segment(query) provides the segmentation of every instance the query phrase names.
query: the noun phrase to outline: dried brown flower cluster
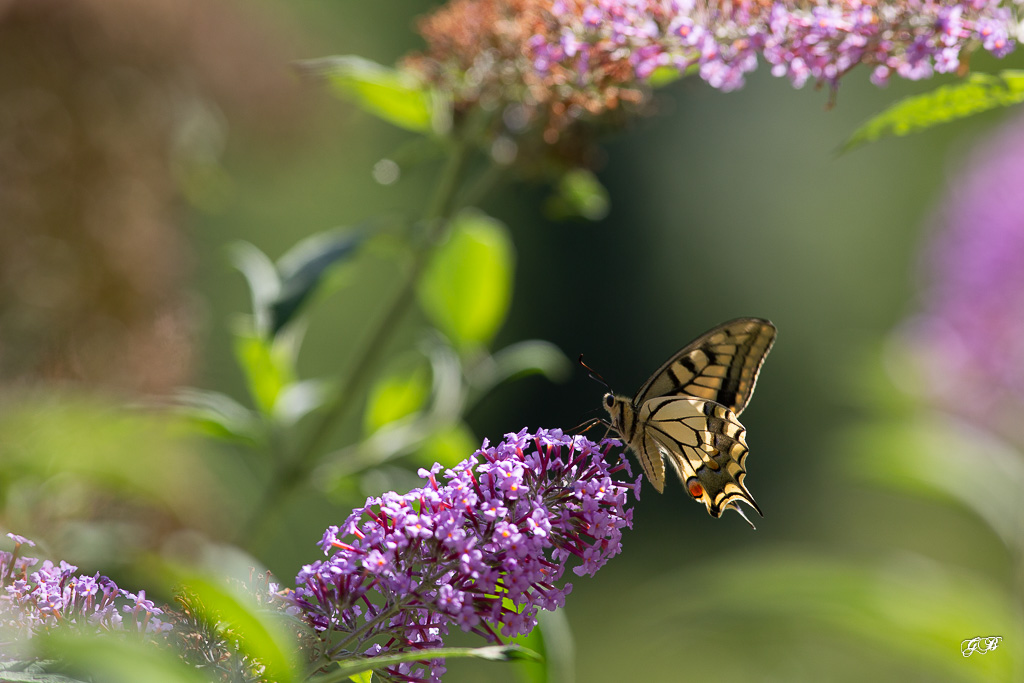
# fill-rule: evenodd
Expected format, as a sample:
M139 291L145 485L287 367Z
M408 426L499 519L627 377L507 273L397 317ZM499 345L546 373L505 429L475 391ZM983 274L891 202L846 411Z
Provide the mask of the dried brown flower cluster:
M643 98L643 90L633 75L634 69L627 54L602 51L600 44L590 47L592 58L584 73L562 63L548 63L538 70L536 46L560 42L560 24L552 13L553 0L453 0L419 21L419 31L428 45L424 52L406 59L404 66L419 73L432 85L452 96L457 111L477 106L502 110L509 105L518 105L505 122L514 134L535 127L542 130L545 143L555 143L566 128L575 121L619 108L622 103L639 103ZM581 0L559 2L559 10L582 15L585 5Z

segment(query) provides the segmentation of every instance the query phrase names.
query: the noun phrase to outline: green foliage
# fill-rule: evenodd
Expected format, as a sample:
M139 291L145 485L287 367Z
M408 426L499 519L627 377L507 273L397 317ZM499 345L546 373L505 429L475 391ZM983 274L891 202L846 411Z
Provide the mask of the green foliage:
M78 679L71 678L61 673L66 666L58 660L31 660L29 661L14 661L0 662L0 681L7 683L79 683Z
M344 281L344 266L349 263L364 239L362 231L336 230L312 235L299 242L275 263L256 247L246 242L235 243L229 250L230 260L244 276L249 287L254 320L254 333L267 338L275 338L290 324L294 322L308 302L323 291L328 291Z
M235 354L240 366L244 371L250 394L257 409L263 414L269 416L274 415L278 400L285 388L296 381L293 350L287 343L275 338L267 338L249 329L244 324L238 324L235 330Z
M348 272L345 268L364 239L360 231L330 231L313 235L300 242L275 263L255 246L242 242L232 245L229 253L233 263L245 277L249 288L253 313L251 319L241 318L234 324L235 354L246 380L253 403L259 413L280 424L293 424L322 405L328 396L328 385L322 381L298 379L295 364L302 342L304 327L298 324L302 312L314 298L340 286ZM252 439L253 427L230 398L199 392L186 392L178 398L184 409L209 435L230 439Z
M501 383L532 374L541 374L557 382L569 375L570 362L553 344L537 340L529 340L513 344L492 354L478 347L465 361L442 335L430 335L420 346L430 363L429 373L416 361L421 356L411 354L392 363L371 388L363 424L364 439L332 454L332 462L321 471L321 479L335 495L351 495L355 484L352 477L401 456L412 455L416 464L428 467L436 461L448 467L462 461L479 447L480 440L463 421L463 414Z
M177 412L189 421L200 434L219 440L234 441L251 446L257 445L262 438L259 420L256 415L229 396L218 392L190 388L179 390L175 397L177 404Z
M646 83L653 88L660 88L670 84L682 78L692 76L698 73L700 69L700 63L695 63L688 66L683 72L673 66L657 66L648 77Z
M256 247L248 242L236 242L229 247L228 256L231 262L244 276L249 289L253 319L253 332L267 337L271 328L270 308L281 291L281 279L276 267L269 257Z
M542 340L525 340L510 345L495 352L491 358L491 363L478 365L473 380L476 385L489 388L501 382L531 375L539 374L555 382L566 381L571 374L572 363L564 353L555 345Z
M432 432L420 446L416 454L417 461L428 467L434 463L439 463L445 467L451 467L462 461L479 448L480 442L466 424L460 423L442 426Z
M517 645L494 645L476 648L445 647L428 650L430 656L436 658L475 658L500 662L517 661L525 659L539 659L539 655L533 651ZM311 678L312 683L342 683L352 676L369 670L366 665L371 662L365 659L359 659L339 664L333 671ZM424 660L424 651L411 651L374 657L372 661L374 670L402 663Z
M986 579L953 572L923 557L906 557L877 565L828 560L820 556L801 556L790 552L782 556L746 556L742 562L717 563L701 569L699 577L690 572L661 577L649 590L661 594L665 585L693 585L709 574L723 590L689 592L685 600L663 600L655 609L656 624L686 621L702 624L702 634L734 628L738 622L780 624L793 619L812 629L826 628L871 649L910 663L936 680L959 681L1011 681L1022 662L1022 651L1011 647L1001 648L987 656L966 658L960 655L961 640L977 635L1002 635L1006 643L1019 643L1024 636L1015 606Z
M667 66L660 66L655 68L647 79L647 83L652 87L656 88L663 87L680 79L683 75L678 68Z
M515 637L511 642L538 652L540 658L536 660L524 660L517 663L516 668L522 683L566 683L575 680L574 669L575 648L571 630L563 610L551 612L545 610L538 613L538 625L528 635Z
M202 471L190 432L180 417L155 411L131 410L119 403L98 398L65 394L23 396L17 405L6 403L0 411L0 474L12 479L32 481L57 477L66 480L78 479L116 491L119 496L159 502L187 517L193 503L184 493L199 493L205 490L205 478L194 473Z
M276 263L280 279L280 288L275 298L269 303L270 321L270 334L276 335L295 318L303 306L332 274L339 273L337 266L345 264L363 240L362 233L346 231L333 231L314 235L299 242Z
M510 304L514 264L514 250L506 226L478 211L464 211L453 219L448 240L439 247L421 281L418 292L421 305L434 324L452 339L458 348L469 348L490 343L504 320Z
M357 105L363 110L397 126L411 131L423 133L434 131L442 133L446 131L449 124L448 106L444 99L426 87L411 73L382 65L361 57L348 55L330 57L300 62L299 67L304 71L326 80L336 95Z
M547 200L545 210L548 216L555 220L578 217L593 221L600 220L608 214L610 203L607 191L596 176L589 170L577 168L563 174L556 185L554 193Z
M372 433L384 426L420 411L425 405L429 397L431 384L431 375L428 364L419 356L414 359L407 357L392 364L389 371L379 376L369 393L364 419L364 429L366 433Z
M192 598L188 601L190 608L203 610L198 616L215 630L226 635L232 647L266 668L262 678L282 683L303 680L299 658L299 648L295 635L295 625L282 613L257 605L252 594L248 593L239 585L226 583L223 578L215 578L196 570L164 564L155 568L155 574L162 576L164 585L182 585Z
M76 676L80 675L86 680L108 683L137 683L142 680L148 683L209 683L208 679L182 661L170 650L154 647L153 643L107 636L86 637L79 633L72 635L58 632L45 638L42 646L52 657L60 659Z
M274 416L281 425L292 425L308 414L321 407L330 395L330 383L323 380L299 380L285 386L278 395L274 410Z
M854 474L879 486L916 496L951 502L972 512L992 528L1010 550L1016 553L1024 552L1024 538L1020 524L1020 493L1024 488L1024 464L1019 453L995 437L970 425L927 413L922 413L896 421L876 423L851 432L846 438L851 457L847 460Z
M961 82L943 86L924 94L908 97L893 105L858 128L840 148L840 153L844 153L861 145L890 136L901 136L922 131L939 124L956 120L999 107L1005 107L1024 101L1024 71L1006 70L998 74L973 73Z

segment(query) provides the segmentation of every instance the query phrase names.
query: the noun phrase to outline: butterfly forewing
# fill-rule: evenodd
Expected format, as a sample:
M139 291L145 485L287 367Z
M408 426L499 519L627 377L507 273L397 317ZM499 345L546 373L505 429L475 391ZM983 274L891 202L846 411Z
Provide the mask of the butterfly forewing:
M692 396L719 403L739 415L746 406L753 392L759 370L775 338L776 329L770 321L754 318L741 318L724 323L702 335L670 358L640 389L633 400L634 408L639 409L646 401L656 397L680 395Z

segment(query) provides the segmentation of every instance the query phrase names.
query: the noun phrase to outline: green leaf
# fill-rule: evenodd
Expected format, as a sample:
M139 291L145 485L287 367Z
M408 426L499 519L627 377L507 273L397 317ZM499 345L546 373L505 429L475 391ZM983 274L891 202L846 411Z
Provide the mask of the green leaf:
M367 434L373 433L382 427L419 411L426 405L431 389L431 375L428 364L421 356L406 356L393 363L390 369L374 384L369 393L364 419L364 429Z
M50 656L57 657L67 664L73 671L82 673L87 679L107 683L137 683L142 680L148 683L209 683L207 679L177 657L172 650L155 647L152 643L122 639L113 635L90 637L77 633L72 634L59 632L43 637L44 648ZM0 680L18 680L5 678L5 674L0 674Z
M436 96L411 73L388 67L357 56L330 57L300 62L299 66L303 71L326 80L336 95L357 105L365 111L402 128L416 132L427 132L442 127L441 121L447 118L440 110L445 108L442 101Z
M555 188L555 193L550 196L545 205L545 211L549 218L556 220L578 217L593 221L601 220L608 214L610 203L607 190L590 170L577 168L563 174Z
M542 340L526 340L509 345L493 354L494 368L498 382L536 374L540 374L554 382L566 381L571 374L572 363L564 353L552 343Z
M436 462L445 467L452 467L465 459L479 448L481 442L465 423L459 423L443 427L432 432L420 447L416 454L416 460L428 467Z
M463 657L478 658L493 661L516 661L526 659L540 659L539 655L535 652L517 645L496 645L476 648L445 647L391 654L342 662L331 672L309 679L314 683L340 683L355 674L374 669L380 669L405 662L414 662L429 658L442 658Z
M538 613L538 624L528 635L515 637L511 642L538 652L542 657L541 661L531 661L525 660L517 663L516 668L523 683L561 683L575 680L574 666L575 647L571 630L563 610L550 611L542 610Z
M349 676L349 679L355 683L372 683L373 676L372 671L365 671L360 673L354 674Z
M30 660L26 661L16 661L0 662L0 681L7 683L81 683L80 679L72 678L56 672L65 670L66 665L58 660Z
M175 397L177 403L176 411L181 415L201 433L214 438L227 441L235 441L251 445L261 441L261 432L258 419L252 412L227 395L217 392L191 388L187 388L178 391Z
M516 663L516 669L519 679L524 683L548 683L549 679L545 660L548 655L545 645L542 627L538 624L529 634L516 636L510 642L529 648L537 652L543 658L538 661L521 661Z
M209 479L200 459L201 453L182 417L171 414L126 409L123 404L92 397L38 393L5 403L0 413L0 475L7 479L44 480L58 475L62 480L71 481L81 478L115 490L119 497L144 500L148 506L157 501L187 519L208 508L197 501L212 493Z
M364 239L361 233L348 231L344 232L332 231L311 236L301 241L278 261L277 269L280 279L280 286L277 294L269 303L269 327L271 335L275 335L296 316L307 301L336 266L347 261Z
M274 416L277 401L284 388L296 381L292 349L280 338L269 339L239 323L235 331L235 353L246 378L250 394L257 409L265 415Z
M939 124L963 118L998 107L1004 107L1024 101L1024 71L1006 70L998 74L974 73L958 83L942 86L925 94L908 97L893 105L858 128L842 146L838 153L845 153L863 144L889 136L901 136L921 131Z
M270 305L279 295L281 287L280 278L273 261L251 243L239 241L229 246L228 251L229 258L234 266L243 274L249 287L255 327L258 332L266 335L270 329Z
M266 668L265 679L285 683L301 680L298 644L284 614L257 605L252 597L242 589L194 570L164 564L153 568L167 584L182 584L199 598L195 606L201 605L207 611L202 615L214 623L230 629L230 637L236 640L241 651L258 660Z
M1015 552L1024 552L1024 537L1021 533L1020 493L1024 488L1024 461L1020 452L985 431L944 416L924 414L915 418L903 418L898 422L878 424L852 431L846 441L851 457L843 459L853 468L854 474L880 485L923 497L957 503L977 515Z
M478 211L465 211L454 218L449 239L438 248L420 283L418 294L423 309L434 324L460 348L472 347L489 343L505 319L510 304L514 264L514 251L506 226Z
M657 66L654 70L648 77L646 81L648 85L654 88L659 88L681 79L684 74L677 68L669 66Z
M310 413L322 406L331 394L331 384L323 380L305 380L286 385L279 393L274 408L274 416L281 424L292 425Z

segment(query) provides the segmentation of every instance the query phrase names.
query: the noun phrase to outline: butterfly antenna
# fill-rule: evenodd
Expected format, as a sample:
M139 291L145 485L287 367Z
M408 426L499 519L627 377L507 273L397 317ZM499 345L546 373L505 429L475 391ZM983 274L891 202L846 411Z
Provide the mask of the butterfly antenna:
M584 362L582 352L578 359L579 364L588 371L590 377L601 384L610 392L612 391L610 385L605 381L603 377L591 368Z

